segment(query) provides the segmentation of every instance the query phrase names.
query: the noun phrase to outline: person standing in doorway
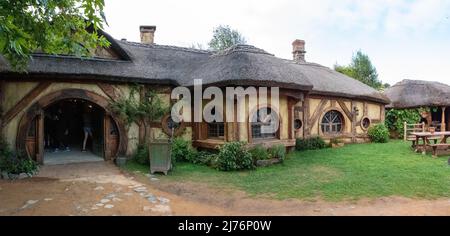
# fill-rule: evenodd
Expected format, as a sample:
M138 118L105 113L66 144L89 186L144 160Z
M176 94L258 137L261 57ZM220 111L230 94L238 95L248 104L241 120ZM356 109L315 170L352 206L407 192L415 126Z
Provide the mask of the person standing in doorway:
M63 110L63 104L60 104L57 110L56 117L56 127L57 145L57 149L56 147L55 152L59 151L58 147L62 149L60 150L66 151L70 151L70 149L68 143L69 127L68 122L69 122L68 118Z
M82 152L86 152L86 145L88 137L90 137L92 140L92 119L91 115L92 105L85 105L84 110L82 117L83 124L84 138L83 143Z

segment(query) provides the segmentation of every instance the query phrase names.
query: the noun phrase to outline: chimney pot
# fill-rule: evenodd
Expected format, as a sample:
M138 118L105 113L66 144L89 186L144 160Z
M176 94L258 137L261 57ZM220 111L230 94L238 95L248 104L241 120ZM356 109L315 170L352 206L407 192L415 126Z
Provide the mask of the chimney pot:
M156 26L142 25L144 26L140 26L140 35L141 43L148 44L153 44L154 42L154 33L156 30Z
M303 40L297 39L292 43L293 49L293 60L296 62L305 62L305 53L306 55L305 46L305 41Z

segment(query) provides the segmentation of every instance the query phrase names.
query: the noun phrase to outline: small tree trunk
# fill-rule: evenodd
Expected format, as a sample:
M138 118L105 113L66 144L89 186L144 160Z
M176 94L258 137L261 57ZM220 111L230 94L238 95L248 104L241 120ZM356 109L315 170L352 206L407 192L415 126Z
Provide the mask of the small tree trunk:
M145 143L145 141L146 133L145 135L146 129L145 131L145 126L144 122L140 121L138 122L139 128L139 144L141 144L141 145Z
M144 119L142 123L143 123L144 129L144 141L145 143L149 143L152 140L151 133L152 135L151 131L150 122L146 119Z

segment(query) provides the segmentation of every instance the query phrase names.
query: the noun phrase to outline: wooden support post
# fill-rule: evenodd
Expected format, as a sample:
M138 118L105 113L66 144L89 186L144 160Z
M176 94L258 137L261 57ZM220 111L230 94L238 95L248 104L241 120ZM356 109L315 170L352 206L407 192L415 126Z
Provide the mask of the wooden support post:
M309 137L310 135L309 126L310 126L309 122L308 122L310 118L309 115L309 104L310 100L309 100L308 96L306 96L304 101L303 102L303 108L304 106L303 115L303 128L304 138Z
M351 124L352 141L354 144L357 141L356 136L357 132L356 131L356 122L357 122L356 118L357 118L355 113L354 112L354 107L356 106L353 100L352 99L351 104L350 111L351 117L348 118L350 118L352 123Z
M2 81L0 83L0 139L3 139L3 116L4 106L3 108L4 101L5 95L4 97L5 89L5 83L6 82Z
M442 110L441 114L442 112L441 117L441 131L446 131L445 115L445 113L446 107L442 107L441 110Z
M407 122L404 122L404 141L406 141L407 137Z

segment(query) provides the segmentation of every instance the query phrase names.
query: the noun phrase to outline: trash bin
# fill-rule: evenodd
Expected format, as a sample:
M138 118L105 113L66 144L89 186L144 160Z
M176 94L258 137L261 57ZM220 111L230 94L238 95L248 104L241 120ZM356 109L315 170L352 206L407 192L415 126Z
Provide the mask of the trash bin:
M171 168L172 167L171 160L171 144L169 140L165 141L151 142L149 145L150 170L151 175L152 174L156 172L161 172L167 175L167 173Z

